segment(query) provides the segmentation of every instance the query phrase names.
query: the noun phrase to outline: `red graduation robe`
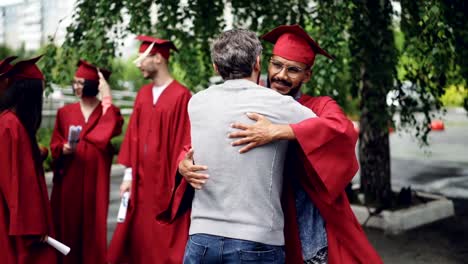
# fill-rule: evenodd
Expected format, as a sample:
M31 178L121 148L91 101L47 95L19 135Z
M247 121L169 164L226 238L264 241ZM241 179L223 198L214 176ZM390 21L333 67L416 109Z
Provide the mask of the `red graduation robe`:
M284 229L285 237L286 263L296 264L303 263L301 244L298 231L294 191L292 187L292 179L298 180L301 185L320 212L325 221L328 241L328 264L377 263L383 263L380 258L369 242L359 223L353 213L344 190L358 170L358 164L355 153L355 147L357 136L352 123L344 114L338 104L329 97L314 97L303 95L298 102L315 112L319 118L309 119L291 126L297 138L297 142L292 142L289 150L292 155L288 155L285 166L285 177L282 201L285 218L285 225ZM166 211L159 215L158 219L163 222L170 222L175 220L185 209L190 206L193 190L186 181L182 181L175 191L169 207ZM181 161L190 147L186 146L177 161Z
M312 97L305 94L297 101L316 113L319 118L309 119L291 126L296 136L296 155L288 157L285 167L285 187L283 197L283 201L285 217L285 230L287 263L301 263L302 255L298 233L295 208L294 194L289 180L293 177L297 179L321 214L325 221L328 241L328 264L350 263L382 263L382 260L368 241L366 235L357 220L351 208L344 189L357 172L359 166L355 153L355 147L358 136L354 129L352 122L346 117L337 103L329 97Z
M24 127L14 113L10 111L0 112L0 136L1 140L0 149L0 262L7 264L51 264L56 263L56 251L46 244L39 241L42 236L47 235L54 237L50 207L43 171L36 168L32 152L30 140Z
M114 151L110 144L111 138L121 133L123 119L118 108L111 105L103 115L101 103L96 107L89 117L88 122L85 122L79 103L74 103L63 107L58 110L54 129L50 144L54 167L54 175L51 202L59 240L71 247L70 254L61 257L61 263L105 263L107 246L107 219L109 199L110 171ZM75 153L67 155L62 154L63 145L68 141L69 129L70 125L81 125L82 129Z
M156 215L167 207L174 189L180 182L181 177L175 177L177 169L177 158L184 145L190 142L190 129L187 110L188 102L191 96L190 91L174 80L162 93L156 103L153 105L152 84L144 85L139 92L135 101L133 113L119 154L119 163L132 168L132 185L130 201L125 222L118 224L110 245L108 258L111 263L181 263L188 235L189 221L189 212L185 213L169 225L164 225L156 221Z

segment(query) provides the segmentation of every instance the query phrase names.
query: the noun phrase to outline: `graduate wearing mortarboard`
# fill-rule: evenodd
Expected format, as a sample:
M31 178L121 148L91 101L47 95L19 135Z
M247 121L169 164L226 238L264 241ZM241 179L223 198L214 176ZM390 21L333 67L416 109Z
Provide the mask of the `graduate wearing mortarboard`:
M8 79L7 87L2 87L3 93L0 108L0 247L0 262L8 264L52 264L56 263L57 252L45 243L46 236L54 236L54 229L52 223L52 217L44 175L41 157L36 138L36 133L41 123L42 101L44 82L44 78L40 70L35 64L41 57L37 57L32 59L19 62L2 69L0 75L0 80Z
M285 219L286 263L327 263L331 264L350 263L382 263L381 259L367 239L366 235L355 217L344 189L354 176L359 167L355 152L355 146L358 136L351 121L345 115L338 104L328 96L311 96L300 93L301 86L311 78L313 65L318 54L332 59L332 56L325 51L298 25L286 25L275 28L261 37L265 40L275 44L268 71L270 88L283 94L295 97L298 102L312 110L318 117L287 126L292 134L287 139L294 139L297 143L291 145L285 167L285 179L294 179L285 182L285 192L283 197ZM291 64L299 68L299 73L295 74Z
M58 109L53 133L50 144L53 160L54 177L51 201L55 224L57 228L58 239L73 249L67 256L61 256L61 263L77 263L101 264L106 262L107 244L107 221L109 198L110 172L114 151L110 143L111 139L121 133L123 123L123 119L118 108L113 105L110 88L107 82L112 72L95 66L84 60L80 60L74 78L72 87L80 102L67 105ZM74 147L68 140L70 126L81 126L82 130L80 134L78 143ZM100 91L102 96L102 101L96 97Z
M109 259L111 263L121 263L126 261L130 263L181 263L188 235L190 213L186 213L172 223L165 225L158 223L155 219L157 214L167 208L176 185L180 180L180 176L176 177L178 155L184 146L190 142L190 127L187 110L187 106L191 96L190 91L171 76L168 66L171 50L177 51L173 43L167 40L160 39L147 36L138 36L137 39L141 41L140 54L135 63L142 73L144 78L152 82L140 88L136 98L133 111L127 131L119 153L118 162L127 168L121 188L121 194L130 191L130 203L125 221L117 224L109 249Z

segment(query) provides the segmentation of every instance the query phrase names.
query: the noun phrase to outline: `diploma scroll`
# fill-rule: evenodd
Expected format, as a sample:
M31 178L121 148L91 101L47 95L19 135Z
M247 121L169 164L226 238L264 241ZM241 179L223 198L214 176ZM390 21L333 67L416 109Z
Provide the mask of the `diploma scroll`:
M79 136L82 130L82 127L80 126L75 126L71 125L69 128L68 140L68 144L69 144L72 150L76 149L76 146L79 140Z
M121 202L117 217L117 222L120 223L124 222L126 217L127 210L130 196L130 193L128 192L124 192L122 196Z
M60 252L64 255L67 255L70 251L70 247L69 247L62 243L48 236L47 235L46 242L48 244Z

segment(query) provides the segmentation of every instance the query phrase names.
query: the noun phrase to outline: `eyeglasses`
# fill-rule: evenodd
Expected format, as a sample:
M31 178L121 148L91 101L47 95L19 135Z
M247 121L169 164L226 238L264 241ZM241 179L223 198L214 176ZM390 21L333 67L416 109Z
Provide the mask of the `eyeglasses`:
M294 79L299 77L301 73L303 73L306 69L300 67L294 66L289 66L278 61L273 59L270 59L270 63L269 66L271 70L272 70L274 74L281 72L284 68L286 69L286 73L290 78Z

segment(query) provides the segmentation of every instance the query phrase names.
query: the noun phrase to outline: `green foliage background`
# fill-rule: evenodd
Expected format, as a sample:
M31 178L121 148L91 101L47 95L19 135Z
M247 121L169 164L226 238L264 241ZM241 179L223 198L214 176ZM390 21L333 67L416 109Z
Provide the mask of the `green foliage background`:
M137 89L143 81L130 63L116 59L123 55L116 52L127 34L146 34L172 40L181 51L172 56L170 67L176 78L194 91L206 88L209 77L214 75L211 65L209 48L211 40L226 28L225 7L230 7L234 27L248 28L261 35L282 24L299 24L336 59L331 61L319 56L314 67L312 80L304 86L304 92L313 95L329 95L336 99L344 109L354 117L365 116L370 125L364 126L361 135L376 135L382 138L388 137L388 126L392 124L409 131L425 145L431 120L441 113L432 111L442 109L442 97L448 87L465 87L468 76L468 24L466 20L468 5L465 0L429 0L423 1L401 0L394 2L401 6L401 13L397 16L389 0L338 0L334 1L280 0L265 0L261 1L241 0L78 0L76 6L72 24L68 27L66 41L60 48L50 43L42 51L46 56L40 61L48 82L65 85L70 83L78 58L84 58L102 67L112 68L116 72L111 80L112 87L125 87L123 80L134 79L133 86ZM409 81L416 85L422 107L415 105L413 100L408 100L400 86L403 81ZM397 99L401 109L388 107L383 97L392 89L401 93ZM450 93L462 94L456 101L468 108L468 95L465 90L449 89ZM271 54L271 45L266 43L262 60L266 62ZM388 148L375 153L376 157L388 155ZM416 118L418 112L424 115L423 121ZM375 142L367 141L362 143L374 147ZM393 115L397 110L400 114L396 120ZM386 164L385 158L378 161ZM390 177L384 177L388 184Z
M41 62L49 81L60 84L69 84L78 58L84 58L103 67L118 69L111 81L114 87L122 87L122 80L134 79L133 87L139 87L144 81L138 78L138 71L128 63L116 60L121 54L116 53L117 48L129 33L152 35L174 41L180 52L173 55L170 66L175 77L191 89L197 91L207 86L209 77L215 75L211 66L209 46L212 39L226 28L225 5L230 6L234 27L248 28L261 35L281 24L300 24L336 59L332 61L319 56L314 67L312 80L304 86L304 92L313 95L329 95L335 98L345 110L353 116L359 116L359 106L362 102L360 87L360 69L353 61L362 49L379 56L380 60L393 60L397 65L383 71L392 71L393 81L387 81L386 90L400 90L400 81L408 80L418 85L419 95L424 104L423 111L425 118L422 122L415 119L415 113L422 111L401 96L398 100L402 106L399 120L388 120L411 131L423 144L427 143L428 124L435 116L431 109L441 109L441 97L449 84L465 86L468 73L467 52L464 46L468 41L468 23L463 22L464 14L468 13L467 4L461 0L398 1L401 7L400 21L393 21L392 28L395 41L386 45L370 47L368 43L375 43L376 39L353 41L362 32L370 31L378 35L378 25L353 29L352 25L361 18L364 12L377 12L371 9L365 11L362 6L363 1L330 1L280 0L262 1L196 0L192 1L168 0L78 0L73 18L73 22L67 29L67 39L60 48L50 44L44 48L45 56ZM272 45L265 43L264 62L270 57ZM385 12L393 17L395 11L390 6ZM387 112L379 105L376 111ZM389 116L398 109L389 109ZM386 116L381 124L387 124ZM129 23L123 23L125 17ZM395 52L387 51L396 48ZM267 64L263 63L264 70Z

